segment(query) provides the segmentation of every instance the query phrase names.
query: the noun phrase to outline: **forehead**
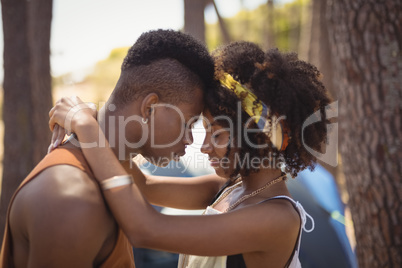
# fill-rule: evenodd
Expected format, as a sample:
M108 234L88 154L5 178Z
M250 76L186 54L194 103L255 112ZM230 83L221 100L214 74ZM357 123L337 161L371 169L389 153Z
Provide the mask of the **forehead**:
M217 123L214 118L211 114L209 110L208 109L204 109L202 114L202 118L203 124L205 128L208 128L214 125L217 125Z
M188 119L194 117L199 117L204 108L203 96L201 90L196 90L195 94L193 96L190 101L191 102L183 102L175 106L180 109L186 119Z

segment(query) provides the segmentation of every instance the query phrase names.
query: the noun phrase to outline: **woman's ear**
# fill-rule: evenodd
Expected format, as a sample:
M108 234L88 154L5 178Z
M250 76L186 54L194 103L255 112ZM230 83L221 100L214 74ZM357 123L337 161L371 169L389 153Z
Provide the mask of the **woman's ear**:
M159 102L159 98L157 94L155 93L150 93L142 100L141 107L141 115L143 119L143 122L148 122L149 118L150 118L154 111L154 105L158 103Z

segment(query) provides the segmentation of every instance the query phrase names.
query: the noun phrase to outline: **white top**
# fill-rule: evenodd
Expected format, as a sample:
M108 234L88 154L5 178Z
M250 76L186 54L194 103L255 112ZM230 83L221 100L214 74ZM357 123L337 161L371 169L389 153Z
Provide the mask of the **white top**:
M181 254L179 258L178 268L226 268L226 264L227 256L203 256L187 255ZM304 230L305 232L309 232L313 231L314 227L314 221L312 217L306 212L300 203L287 196L276 196L260 202L258 204L271 200L276 199L286 199L292 202L297 209L301 219L301 230ZM288 267L291 268L302 268L299 259L299 254L300 246L302 231L300 231L299 236L297 241L297 245L291 261ZM222 212L215 209L210 206L208 206L205 211L204 215L212 215L221 214ZM305 228L308 217L311 221L311 226L310 230Z

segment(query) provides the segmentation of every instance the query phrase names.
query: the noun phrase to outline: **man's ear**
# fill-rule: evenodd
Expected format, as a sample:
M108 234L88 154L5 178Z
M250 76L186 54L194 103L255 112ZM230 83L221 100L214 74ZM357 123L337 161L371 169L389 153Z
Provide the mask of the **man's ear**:
M142 99L141 108L141 115L144 120L148 121L154 111L153 112L154 106L154 105L158 103L159 102L159 98L157 94L155 93L151 93L144 97L143 101Z

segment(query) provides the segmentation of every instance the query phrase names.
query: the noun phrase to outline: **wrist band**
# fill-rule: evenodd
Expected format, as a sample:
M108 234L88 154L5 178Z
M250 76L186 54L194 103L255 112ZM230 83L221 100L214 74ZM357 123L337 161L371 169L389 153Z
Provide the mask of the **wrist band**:
M105 180L100 183L102 190L108 190L113 188L131 184L134 182L133 179L134 178L130 175L121 175L119 176L115 176L111 178Z

